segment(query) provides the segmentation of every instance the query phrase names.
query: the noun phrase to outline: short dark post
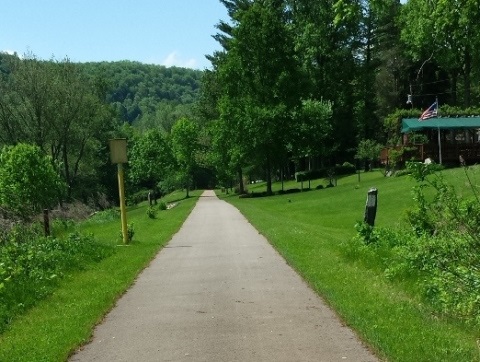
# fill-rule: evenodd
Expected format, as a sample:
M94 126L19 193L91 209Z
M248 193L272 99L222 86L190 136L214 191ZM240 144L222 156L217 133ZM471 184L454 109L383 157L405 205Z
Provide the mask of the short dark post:
M44 209L43 211L44 221L44 227L45 237L46 237L50 236L50 232L49 217L49 213L48 209Z
M359 159L356 159L356 165L355 163L356 172L358 176L358 181L360 184L360 164Z
M367 196L367 198L365 210L364 221L368 224L373 227L374 225L376 215L377 207L377 197L378 191L376 188L372 188L368 191Z

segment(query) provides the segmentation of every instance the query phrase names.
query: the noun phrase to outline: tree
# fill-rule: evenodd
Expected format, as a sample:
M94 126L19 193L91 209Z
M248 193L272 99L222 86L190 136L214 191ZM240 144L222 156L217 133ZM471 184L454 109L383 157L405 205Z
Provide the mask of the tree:
M371 138L380 139L382 135L379 116L388 114L393 109L398 106L401 86L400 68L404 63L404 56L399 48L400 31L397 20L401 6L399 0L364 0L359 3L361 14L359 25L358 42L359 50L360 86L357 105L359 138Z
M383 146L375 141L370 139L365 139L360 141L357 150L355 157L360 160L365 160L365 171L370 171L372 167L370 163L378 159L381 150Z
M360 78L363 74L359 68L362 56L359 48L359 34L360 8L357 0L351 2L332 0L313 1L309 0L287 0L291 14L291 25L294 30L296 53L307 78L306 89L308 95L302 98L310 98L314 100L328 100L332 102L332 135L324 142L325 150L331 150L330 155L323 154L323 160L335 162L335 158L344 158L350 156L349 150L354 148L356 135L358 131L358 105L361 94L356 94L362 83ZM337 154L332 154L335 149Z
M9 65L10 73L4 76L0 84L0 140L5 144L15 144L21 142L35 144L45 153L52 157L53 162L60 165L62 176L69 187L67 193L70 198L74 189L85 183L86 178L95 178L96 169L100 164L97 153L106 139L106 133L114 128L114 115L98 93L98 89L85 75L78 66L65 59L61 61L39 61L33 54L28 54L22 59L13 57Z
M332 114L332 104L328 101L319 101L308 99L302 101L301 107L298 107L298 111L294 113L294 117L291 121L296 125L291 145L293 158L320 156L325 154L325 141L331 136L332 126L330 122Z
M402 39L405 43L410 54L419 63L419 72L429 62L435 62L448 73L451 84L451 100L455 106L458 87L459 76L463 76L463 103L466 108L471 105L471 76L474 69L473 61L480 58L480 11L477 0L461 0L457 1L439 0L424 1L420 0L410 0L403 6L402 17Z
M295 56L293 38L286 24L284 4L280 1L265 0L254 2L231 13L235 23L231 30L231 37L228 41L227 52L221 57L217 57L218 65L219 79L223 87L223 95L220 101L220 116L223 120L221 124L230 129L234 137L232 141L242 162L247 159L256 166L262 166L265 171L267 184L267 193L271 193L272 172L287 156L287 145L291 140L292 130L291 113L300 102L302 91L302 78L299 65Z
M166 135L162 134L159 129L151 129L143 134L136 136L133 140L133 144L129 151L129 178L135 184L142 187L146 187L150 189L155 189L160 181L164 180L172 170L175 162L171 146L168 141Z
M173 153L176 159L178 166L177 174L178 174L182 186L186 188L186 196L189 197L189 190L192 184L194 170L196 163L196 153L198 149L198 136L199 128L197 124L187 118L181 118L172 126L171 136Z
M16 216L27 219L44 208L51 207L55 202L59 200L60 196L65 190L65 185L62 181L59 175L53 167L51 158L45 155L38 146L21 143L14 146L7 146L3 147L0 156L0 206Z

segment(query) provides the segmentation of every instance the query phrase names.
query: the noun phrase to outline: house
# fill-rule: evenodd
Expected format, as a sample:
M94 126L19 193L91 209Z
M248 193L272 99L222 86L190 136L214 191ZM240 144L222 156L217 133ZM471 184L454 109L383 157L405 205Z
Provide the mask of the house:
M458 117L437 117L424 120L420 120L416 118L406 118L402 120L403 148L410 149L404 153L403 161L412 159L418 161L424 161L427 157L441 164L460 164L459 157L462 156L465 161L470 164L480 162L480 116L460 116ZM420 133L426 136L427 143L411 143L412 133ZM388 163L389 155L393 148L387 148L382 151L381 159L383 163Z

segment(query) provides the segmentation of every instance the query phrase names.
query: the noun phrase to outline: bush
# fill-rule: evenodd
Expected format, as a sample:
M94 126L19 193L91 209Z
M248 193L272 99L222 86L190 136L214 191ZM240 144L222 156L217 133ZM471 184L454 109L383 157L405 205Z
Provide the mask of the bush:
M284 194L289 194L302 192L302 190L298 188L294 188L281 191L283 190L278 191L278 193L279 195ZM304 188L303 191L306 191L310 189Z
M340 176L347 175L351 175L356 173L356 168L353 164L346 162L344 164L335 166L334 171L335 175Z
M127 225L127 238L128 242L134 241L133 240L133 238L135 234L134 226L133 223Z
M155 219L157 215L157 211L158 211L155 207L151 206L149 206L146 211L147 216L151 219Z
M337 165L331 168L324 168L306 171L300 171L295 173L295 178L297 182L326 178L332 176L341 176L355 174L356 170L355 166L350 163L346 162L341 165Z
M352 163L345 161L347 162L344 162L341 166L344 168L354 168L355 170L355 165L352 164Z
M130 243L133 239L135 232L133 223L131 224L127 224L127 238L126 243ZM118 233L120 242L123 242L123 230L120 230L119 235Z
M166 210L167 210L167 203L166 205L165 201L161 200L162 201L159 201L158 205L158 209L163 211Z
M163 180L161 181L157 184L158 191L159 190L161 195L166 195L172 192L176 189L182 187L181 183L176 176L173 173L169 175Z
M149 190L142 190L130 195L129 194L126 198L126 204L130 206L134 206L137 205L142 202L148 200L148 196Z
M441 173L435 172L436 166L419 163L410 163L406 166L418 183L414 190L415 207L406 214L410 225L409 229L390 230L370 227L362 223L356 224L358 234L346 248L347 255L359 257L371 261L376 257L375 265L380 265L389 278L410 279L427 302L440 314L456 317L470 323L480 323L480 299L478 292L480 285L480 255L478 251L480 244L480 202L475 191L476 185L472 185L474 197L469 199L462 199L451 185L446 183ZM469 182L468 170L464 169ZM424 196L428 188L429 197Z
M13 318L32 306L37 302L52 293L61 278L71 271L86 269L92 263L97 262L110 255L114 252L114 248L96 242L92 235L84 235L77 233L71 233L66 238L43 237L39 228L17 226L9 233L8 237L0 247L0 332L4 330Z

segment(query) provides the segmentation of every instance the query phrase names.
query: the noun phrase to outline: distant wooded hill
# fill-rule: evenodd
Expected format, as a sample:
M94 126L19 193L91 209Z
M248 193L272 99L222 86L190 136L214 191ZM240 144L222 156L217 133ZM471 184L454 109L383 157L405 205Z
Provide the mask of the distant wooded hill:
M154 127L160 127L169 132L175 121L183 116L191 116L193 104L197 97L203 72L198 70L183 68L162 66L129 61L119 61L117 62L94 62L81 64L89 74L94 76L104 89L107 96L107 102L111 103L123 120L142 129L148 129Z

